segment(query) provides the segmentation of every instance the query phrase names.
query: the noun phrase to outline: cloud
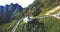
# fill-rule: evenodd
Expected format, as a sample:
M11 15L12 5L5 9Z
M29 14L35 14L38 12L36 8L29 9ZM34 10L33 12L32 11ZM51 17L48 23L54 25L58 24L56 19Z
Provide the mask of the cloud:
M6 6L4 5L8 4L15 3L13 4L17 3L23 7L27 7L29 4L33 3L34 0L0 0L0 5Z

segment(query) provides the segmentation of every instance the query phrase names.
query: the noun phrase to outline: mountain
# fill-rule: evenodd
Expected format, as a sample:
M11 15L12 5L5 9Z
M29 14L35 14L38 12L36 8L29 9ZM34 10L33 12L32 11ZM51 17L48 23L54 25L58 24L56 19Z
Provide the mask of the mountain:
M16 3L16 4L11 3L9 6L8 4L4 6L0 6L0 19L1 21L0 22L4 23L5 22L7 22L15 18L20 16L20 13L22 13L23 9L20 5ZM0 23L0 24L1 24L2 23Z
M26 24L24 21L20 23L16 31L17 32L60 32L60 19L57 18L49 15L50 16L45 15L46 13L52 9L53 11L53 7L54 8L60 5L60 0L36 0L30 5L28 6L30 7L26 7L25 10L22 15L25 17L27 17L29 12L30 15L28 16L32 16L36 17L36 19L31 21L31 22ZM59 12L59 11L58 10L58 12Z
M29 9L31 12L30 12L31 15L33 15L33 16L37 16L37 15L41 16L44 15L45 13L51 9L57 6L60 5L60 0L36 0L28 7L27 12ZM36 14L38 14L36 15ZM38 12L38 13L37 13Z
M15 32L60 32L60 19L58 19L58 18L51 16L52 14L51 15L48 15L49 16L45 15L47 12L51 11L52 12L53 10L56 10L54 8L55 8L60 5L60 0L36 0L34 2L28 6L29 7L23 8L17 4L13 4L12 3L10 5L6 5L4 8L3 6L0 7L1 9L0 9L0 12L3 12L0 15L2 15L2 16L0 16L0 19L1 21L0 21L0 24L2 22L2 25L0 25L0 32L6 32L6 31L11 32L14 27L17 27L17 28ZM19 19L21 17L21 18L25 18L25 20L26 20L27 16L31 17L32 16L35 17L35 19L31 19L31 21L29 21L30 18L28 19L28 21L27 21L28 23L25 23L26 21L25 21L24 20L22 21L20 23L18 22L20 19ZM9 22L9 21L7 21L8 23L5 23L6 21L4 20L4 25L2 21L3 20L2 17L5 19L7 19L7 20L12 20ZM57 14L59 11L57 11ZM19 23L19 25L16 24ZM14 25L17 25L17 26ZM51 10L52 9L52 11ZM22 11L23 10L23 11ZM28 14L29 13L29 14ZM4 16L3 16L4 15ZM26 17L26 18L25 17ZM2 19L2 20L1 20ZM29 22L28 21L29 21ZM17 26L18 26L18 27Z

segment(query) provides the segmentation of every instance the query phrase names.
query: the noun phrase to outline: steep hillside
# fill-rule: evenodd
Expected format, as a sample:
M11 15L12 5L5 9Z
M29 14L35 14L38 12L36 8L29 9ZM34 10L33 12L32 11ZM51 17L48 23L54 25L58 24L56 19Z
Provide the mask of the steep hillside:
M35 16L39 17L33 20L29 23L27 23L21 22L16 31L17 32L60 32L60 19L58 19L54 17L48 16L49 17L45 16L46 12L47 12L51 9L58 6L59 4L60 6L60 0L35 0L30 6L26 8L26 9L22 15L24 15L24 17L28 16L28 12L29 13L31 17L31 15L35 17L37 17ZM43 18L39 18L42 16ZM44 16L45 17L43 17L43 16Z
M56 17L49 16L45 16L46 12L47 12L51 9L58 6L59 4L60 6L60 0L36 0L30 5L29 6L29 7L24 8L24 9L20 6L17 4L12 4L12 3L9 5L4 6L6 7L0 6L0 32L8 32L12 31L12 30L16 24L18 20L20 17L23 18L29 16L34 16L36 18L34 19L33 19L27 23L26 23L23 21L20 22L16 30L16 32L60 32L60 19L54 18ZM23 11L22 12L22 10L23 10Z
M36 0L33 2L34 3L30 5L27 10L28 12L30 9L30 15L37 16L37 15L42 16L48 11L53 8L59 5L60 5L60 0ZM26 12L26 14L27 14L27 13Z

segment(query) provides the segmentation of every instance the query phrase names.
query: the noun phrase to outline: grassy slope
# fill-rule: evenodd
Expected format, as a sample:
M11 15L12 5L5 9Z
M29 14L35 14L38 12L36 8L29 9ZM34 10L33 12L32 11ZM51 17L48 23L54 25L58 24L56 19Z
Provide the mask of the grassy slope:
M39 25L36 25L35 26L31 28L31 32L36 32L37 30L38 32L43 32L44 30L45 32L60 32L59 30L60 30L60 20L53 17L45 18L45 19L41 18L39 19L39 23L44 23L44 27L42 31L42 28L39 28L39 29L35 29L38 28L37 26ZM34 1L33 5L31 5L31 13L30 13L31 15L34 14L34 12L38 11L36 9L39 8L39 10L41 10L41 13L39 15L37 15L37 17L43 16L49 9L52 9L53 7L57 6L58 2L55 1L55 0L54 0L54 2L50 3L50 5L48 4L49 2L48 1L46 2L46 1L42 0L42 2L44 4L40 5L40 3L38 5L37 2L35 3ZM17 20L13 20L10 23L6 23L6 24L0 25L0 30L5 31L11 29L14 26L17 21ZM19 27L17 28L16 32L28 32L28 30L27 30L31 26L30 24L26 24L26 23L22 22L19 24ZM29 25L28 27L25 27L25 24L27 25ZM37 4L37 6L34 5ZM38 7L37 7L38 6ZM35 7L35 8L34 8Z
M27 29L22 27L26 27L24 25L27 23L21 22L18 27L16 31L17 32L25 32L25 29Z
M52 17L48 17L50 18L40 19L39 18L39 22L43 22L45 25L45 31L48 32L59 32L60 28L60 19L59 19Z
M6 32L4 31L10 31L13 27L17 21L17 19L12 20L10 23L7 23L0 25L0 31Z
M33 28L31 28L31 32L36 32L37 31L37 32L42 32L45 31L45 32L60 32L60 19L54 18L54 17L49 17L49 18L39 18L39 23L44 23L44 28L43 28L43 31L42 28L39 28L39 30L38 29L36 29L36 25ZM31 13L30 13L32 15L32 12L34 14L34 12L36 12L36 9L39 8L39 10L43 11L39 15L37 15L37 17L44 16L44 14L49 10L57 6L57 5L59 5L59 2L55 0L52 1L52 0L49 2L49 1L46 1L46 0L44 1L44 0L42 0L42 3L43 3L41 7L40 4L37 4L36 0L34 3L29 6L29 8L31 8ZM28 29L28 27L26 28L23 23L20 23L19 27L18 27L16 32L27 32L28 30L27 29ZM39 6L39 7L36 7L35 4L37 4L37 6ZM29 27L32 26L30 25L28 23ZM23 27L25 27L24 29ZM45 4L43 5L43 4ZM35 3L36 2L36 3ZM35 7L35 8L34 7ZM29 9L28 9L29 10ZM33 25L33 24L32 24ZM38 28L38 27L37 28Z
M30 9L31 12L29 13L32 15L36 13L33 13L39 10L42 12L38 15L40 16L44 16L45 13L51 9L59 5L60 5L60 3L56 0L42 0L40 1L34 1L33 4L32 4L27 8L29 8L28 11ZM38 9L37 10L37 8L38 8ZM39 13L39 12L38 11L38 13Z
M44 28L38 28L38 27L36 27L36 25L34 27L31 27L31 24L27 24L23 22L19 24L19 27L17 28L16 32L28 32L29 30L26 29L29 29L29 27L31 27L31 32L34 32L34 31L36 32L37 31L37 32L42 32L45 31L45 32L60 32L60 19L58 19L53 17L48 17L48 18L39 18L39 23L44 23ZM25 24L30 26L28 26L26 27ZM37 25L37 26L39 26ZM33 25L33 24L32 24ZM38 29L37 28L38 28ZM43 30L42 30L43 29Z

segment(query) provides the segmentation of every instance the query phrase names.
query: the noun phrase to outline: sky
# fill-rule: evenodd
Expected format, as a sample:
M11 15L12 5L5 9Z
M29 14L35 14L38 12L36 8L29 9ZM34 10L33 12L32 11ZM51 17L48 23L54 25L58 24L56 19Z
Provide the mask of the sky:
M13 3L13 4L17 3L23 7L24 8L28 6L34 2L34 0L0 0L0 5L5 6L6 4L10 4Z

